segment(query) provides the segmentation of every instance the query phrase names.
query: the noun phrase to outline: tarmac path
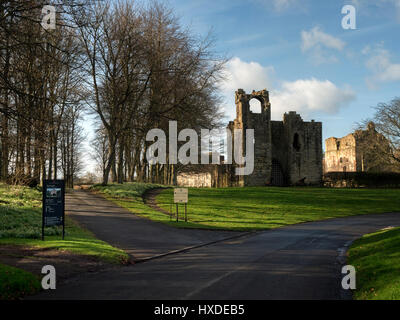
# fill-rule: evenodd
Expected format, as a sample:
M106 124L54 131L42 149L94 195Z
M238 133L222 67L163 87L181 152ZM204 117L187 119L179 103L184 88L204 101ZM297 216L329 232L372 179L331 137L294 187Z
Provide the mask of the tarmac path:
M150 259L156 257L195 246L199 246L228 238L240 236L247 234L243 232L200 230L173 228L169 227L161 223L154 222L148 219L138 217L128 210L120 207L100 196L83 190L76 190L66 194L66 214L85 227L94 233L98 238L126 251L133 259L137 261Z
M161 257L145 262L96 273L79 276L54 290L43 292L31 298L38 299L225 299L351 299L351 292L341 289L341 269L345 262L345 253L347 248L354 239L389 226L400 226L400 213L391 213L355 216L301 224L250 234L244 234L228 232L176 229L137 217L96 196L82 192L77 192L68 198L68 213L93 231L99 238L124 249L135 258L149 257L174 250L209 242L213 243L174 254ZM222 240L233 236L237 237L229 240Z

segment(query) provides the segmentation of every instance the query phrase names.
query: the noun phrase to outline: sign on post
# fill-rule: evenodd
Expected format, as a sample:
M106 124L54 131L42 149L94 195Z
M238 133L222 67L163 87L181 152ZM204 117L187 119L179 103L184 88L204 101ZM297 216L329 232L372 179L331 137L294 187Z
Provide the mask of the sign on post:
M174 191L174 203L187 203L188 201L188 189L186 188L175 188Z
M63 225L63 231L62 235L64 240L65 228L65 184L64 180L44 180L43 185L42 217L42 240L44 240L44 227Z
M186 188L174 188L174 202L176 205L176 220L178 223L179 219L178 204L180 203L184 203L185 207L185 222L187 222L187 213L188 193L188 189Z

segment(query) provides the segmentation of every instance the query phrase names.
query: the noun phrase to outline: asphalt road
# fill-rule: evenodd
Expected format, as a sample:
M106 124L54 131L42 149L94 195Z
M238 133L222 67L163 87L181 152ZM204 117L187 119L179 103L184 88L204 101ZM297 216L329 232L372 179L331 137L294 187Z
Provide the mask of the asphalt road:
M97 273L81 275L52 291L43 292L32 298L39 299L213 299L351 299L351 293L341 289L341 268L345 263L345 251L350 242L363 235L390 226L400 226L400 214L394 213L356 216L309 223L300 224L244 236L235 239L227 240L145 262ZM200 232L193 238L179 231L161 226L175 235L176 243L185 246L184 239L198 239L198 243L216 239L206 232L203 237ZM108 232L116 235L123 234L126 230L112 230L117 224L110 223ZM158 233L150 235L155 239L159 237L165 241L164 235ZM216 237L223 237L225 234L216 232ZM144 224L151 223L147 220L138 219ZM166 245L166 250L174 246L170 245ZM134 248L136 243L132 243L129 247ZM100 217L106 214L98 212Z
M198 230L181 229L171 228L163 224L136 216L126 209L120 207L98 195L93 194L86 191L77 191L66 194L66 214L94 233L98 238L126 251L131 256L133 260L140 260L147 259L172 252L217 241L228 238L240 236L244 232Z

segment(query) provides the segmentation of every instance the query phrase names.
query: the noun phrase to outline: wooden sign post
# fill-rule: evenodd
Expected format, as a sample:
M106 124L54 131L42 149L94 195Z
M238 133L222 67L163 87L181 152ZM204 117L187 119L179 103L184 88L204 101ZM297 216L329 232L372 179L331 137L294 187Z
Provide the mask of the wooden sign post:
M185 207L185 222L187 222L187 213L188 193L188 189L186 188L174 188L174 202L176 205L176 220L178 223L179 219L178 204L180 203L184 203Z

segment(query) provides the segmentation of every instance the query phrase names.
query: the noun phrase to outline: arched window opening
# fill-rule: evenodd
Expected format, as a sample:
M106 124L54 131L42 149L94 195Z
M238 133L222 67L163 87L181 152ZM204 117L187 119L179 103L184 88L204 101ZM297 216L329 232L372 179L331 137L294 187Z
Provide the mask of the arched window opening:
M261 103L258 99L252 98L249 103L250 105L250 110L251 112L257 114L261 114L262 112L262 108Z

